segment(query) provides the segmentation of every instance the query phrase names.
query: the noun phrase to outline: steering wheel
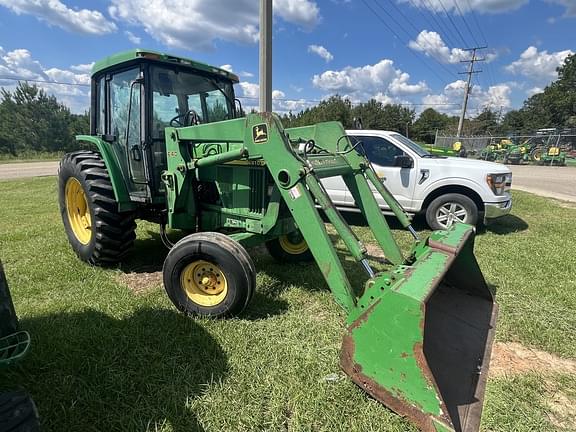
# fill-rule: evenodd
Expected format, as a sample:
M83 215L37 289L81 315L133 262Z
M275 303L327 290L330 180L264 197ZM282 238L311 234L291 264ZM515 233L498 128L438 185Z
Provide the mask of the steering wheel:
M169 122L170 126L175 127L182 127L190 125L197 125L201 123L200 117L196 111L192 109L188 109L184 114L179 114L172 118Z

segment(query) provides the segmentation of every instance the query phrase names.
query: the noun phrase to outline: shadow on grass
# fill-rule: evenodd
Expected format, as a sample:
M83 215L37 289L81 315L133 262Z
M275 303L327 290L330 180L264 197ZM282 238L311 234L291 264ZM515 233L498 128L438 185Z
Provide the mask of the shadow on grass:
M479 235L486 233L491 233L499 235L503 235L520 232L527 230L529 226L525 221L517 216L509 214L495 220L488 225L484 225L478 228L477 233Z
M143 239L137 238L131 251L121 264L119 269L126 273L148 273L162 270L164 261L169 251L163 244L158 232L147 230L148 238ZM169 237L172 242L175 243L186 235L178 230L170 233Z
M21 326L33 335L33 351L18 373L18 380L35 398L46 431L110 431L114 430L131 431L159 430L168 427L177 432L204 431L189 405L192 399L201 395L205 384L225 378L228 370L227 357L218 344L204 328L195 321L174 311L157 309L140 309L127 318L119 320L94 310L77 313L62 313L21 320Z

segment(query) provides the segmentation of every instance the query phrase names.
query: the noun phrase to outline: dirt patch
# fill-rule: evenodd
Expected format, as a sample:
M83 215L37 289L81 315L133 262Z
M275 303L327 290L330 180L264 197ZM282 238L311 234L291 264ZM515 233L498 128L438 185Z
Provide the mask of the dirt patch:
M154 272L128 273L119 275L118 278L119 282L125 285L136 294L143 294L162 284L162 271L157 271Z
M528 348L518 343L513 342L507 343L497 342L494 346L492 353L490 369L490 376L497 377L532 372L536 372L545 374L558 373L563 373L576 374L576 361L562 358L546 352Z

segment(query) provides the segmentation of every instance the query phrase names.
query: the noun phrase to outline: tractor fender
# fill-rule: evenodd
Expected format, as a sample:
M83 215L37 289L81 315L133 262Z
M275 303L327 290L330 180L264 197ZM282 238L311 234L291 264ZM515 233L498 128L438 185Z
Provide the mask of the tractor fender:
M128 188L125 182L120 165L109 143L96 136L86 135L78 135L75 137L77 142L88 142L94 144L97 148L107 169L113 189L114 194L118 205L118 209L120 212L133 210L136 208L135 204L131 201Z

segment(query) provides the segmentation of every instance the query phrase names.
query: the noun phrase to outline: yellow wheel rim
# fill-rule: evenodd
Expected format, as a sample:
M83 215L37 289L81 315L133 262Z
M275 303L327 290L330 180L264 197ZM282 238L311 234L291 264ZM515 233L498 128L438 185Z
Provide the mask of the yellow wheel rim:
M298 231L294 233L290 233L279 237L279 243L283 250L288 253L294 255L298 255L306 252L309 248L306 242L302 236Z
M220 304L225 298L227 294L227 280L224 274L218 265L202 260L198 260L187 265L184 269L181 275L181 285L185 291L189 299L200 306L211 307Z
M65 202L69 221L72 231L79 242L85 245L89 243L92 237L92 225L90 211L86 195L82 186L77 178L71 177L66 181L65 192Z

